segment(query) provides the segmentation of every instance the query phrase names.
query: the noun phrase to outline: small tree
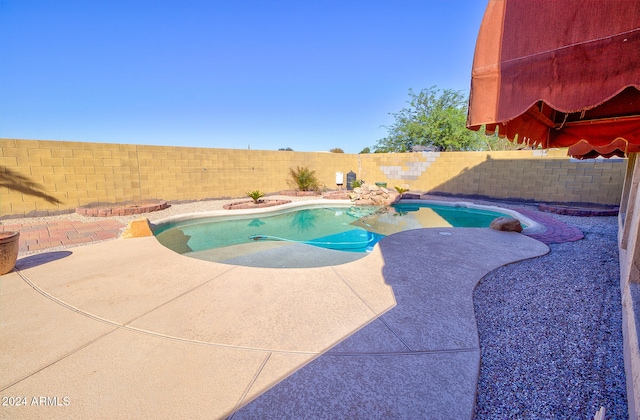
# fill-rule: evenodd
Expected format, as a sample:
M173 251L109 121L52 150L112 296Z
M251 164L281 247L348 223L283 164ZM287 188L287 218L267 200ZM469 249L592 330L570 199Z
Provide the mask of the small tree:
M331 151L329 152L334 153L344 153L343 149L339 148L333 148L329 150Z
M441 91L435 87L422 90L418 94L409 89L409 106L396 113L390 113L396 119L393 124L386 127L388 131L388 136L378 141L375 147L375 152L406 152L411 150L412 146L434 146L442 150L476 150L484 148L485 144L482 140L483 134L466 129L467 99L463 92L446 89Z
M289 172L292 179L293 184L301 191L316 191L320 189L319 182L315 175L315 171L311 170L306 167L299 167L299 165L296 169L290 168Z

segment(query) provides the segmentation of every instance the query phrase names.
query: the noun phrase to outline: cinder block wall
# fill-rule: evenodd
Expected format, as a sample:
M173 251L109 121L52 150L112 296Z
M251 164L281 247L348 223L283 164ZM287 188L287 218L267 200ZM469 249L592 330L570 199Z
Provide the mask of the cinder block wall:
M384 180L391 186L397 185L420 191L509 199L519 199L545 202L586 203L619 205L626 171L626 159L575 160L568 157L565 149L556 150L532 150L489 152L456 152L436 153L432 152L370 155L363 155L363 178L367 181Z
M365 155L153 146L34 140L0 139L0 217L24 215L43 215L69 211L79 206L97 202L122 202L158 199L173 201L185 201L227 197L245 197L246 192L258 189L265 193L274 193L291 188L289 170L298 166L314 170L322 185L328 189L336 189L336 172L342 172L345 178L349 170L368 183L387 182L389 187L402 186L418 191L546 201L619 204L626 165L623 160L578 162L566 157L566 151L462 152L432 153L372 154Z
M153 146L34 140L0 139L0 216L25 215L43 215L64 212L89 203L139 201L150 199L162 199L172 201L187 201L226 197L246 197L246 192L255 190L270 193L291 189L289 170L298 166L311 168L326 189L335 189L335 172L347 173L357 160L357 155L318 153Z

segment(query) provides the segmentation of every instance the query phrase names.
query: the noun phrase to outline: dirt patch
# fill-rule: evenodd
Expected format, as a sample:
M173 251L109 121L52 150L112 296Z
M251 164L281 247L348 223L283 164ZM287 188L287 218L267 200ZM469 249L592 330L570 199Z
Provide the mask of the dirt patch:
M263 200L258 200L257 203L252 200L248 200L236 202L229 203L224 205L223 208L229 210L248 209L269 207L281 205L291 203L291 200L270 200L267 199Z

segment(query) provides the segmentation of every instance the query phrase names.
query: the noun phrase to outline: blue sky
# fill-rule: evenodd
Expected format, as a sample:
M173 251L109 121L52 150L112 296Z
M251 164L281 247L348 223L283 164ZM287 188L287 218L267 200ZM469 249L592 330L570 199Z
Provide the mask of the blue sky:
M0 0L0 138L14 138L268 150L290 147L297 151L326 151L337 146L348 153L357 153L386 135L385 127L394 120L389 114L405 107L410 87L415 91L434 86L468 92L475 43L486 0L291 1L223 0L148 1L136 0Z

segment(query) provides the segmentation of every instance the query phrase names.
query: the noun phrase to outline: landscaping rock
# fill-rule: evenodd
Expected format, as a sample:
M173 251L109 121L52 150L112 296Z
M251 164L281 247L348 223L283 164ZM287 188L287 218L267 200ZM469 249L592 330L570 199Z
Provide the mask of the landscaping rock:
M491 222L490 227L492 229L500 231L505 231L522 232L523 229L520 221L514 218L506 217L498 217Z
M364 206L387 206L399 200L400 196L397 192L388 190L388 189L368 184L363 184L359 187L355 188L349 197L355 205Z

